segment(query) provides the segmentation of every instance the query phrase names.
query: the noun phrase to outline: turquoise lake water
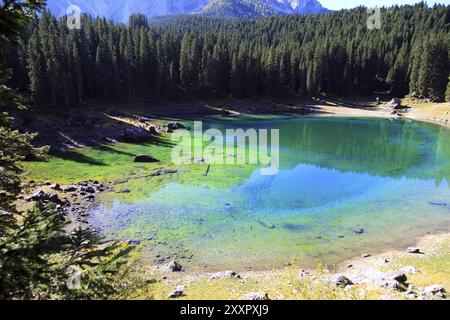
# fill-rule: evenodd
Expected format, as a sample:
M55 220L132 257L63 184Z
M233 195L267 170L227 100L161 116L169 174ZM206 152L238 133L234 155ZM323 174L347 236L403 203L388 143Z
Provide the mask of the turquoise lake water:
M280 172L273 176L263 176L258 169L237 184L226 188L217 188L180 183L175 180L161 189L148 195L148 200L126 205L115 200L111 206L98 208L93 219L107 235L143 241L147 257L158 264L174 258L193 270L199 268L212 271L227 269L263 269L280 267L289 261L306 268L313 267L319 262L332 265L354 256L413 245L416 238L429 233L448 232L450 227L450 130L433 125L416 122L378 119L321 117L304 117L300 118L250 119L226 119L208 121L208 128L280 128Z

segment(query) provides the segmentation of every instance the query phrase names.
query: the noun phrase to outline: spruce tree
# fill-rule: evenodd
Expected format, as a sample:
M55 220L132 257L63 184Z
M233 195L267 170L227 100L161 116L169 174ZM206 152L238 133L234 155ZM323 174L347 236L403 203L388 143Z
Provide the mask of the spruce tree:
M445 100L446 102L450 102L450 77L449 75L447 87L445 95Z
M65 230L66 224L64 218L54 205L37 203L33 210L20 213L15 205L22 186L20 178L22 171L20 162L31 157L37 159L45 157L47 148L34 148L31 143L36 134L21 133L13 128L12 119L4 110L14 108L25 109L21 98L6 83L11 74L10 70L0 70L0 271L0 299L103 299L117 290L112 284L131 248L113 244L99 246L99 240L90 231L79 230L69 235ZM2 65L6 46L15 43L18 35L35 11L42 9L41 1L28 0L20 1L9 0L0 4L0 37L4 43L0 50L0 65ZM82 290L69 290L65 282L71 275L68 267L78 267L83 285ZM34 75L39 75L39 69L34 66L29 72ZM39 87L39 77L35 77L36 91ZM30 52L33 57L37 56L36 52ZM33 42L29 50L35 49ZM30 60L32 65L35 60Z

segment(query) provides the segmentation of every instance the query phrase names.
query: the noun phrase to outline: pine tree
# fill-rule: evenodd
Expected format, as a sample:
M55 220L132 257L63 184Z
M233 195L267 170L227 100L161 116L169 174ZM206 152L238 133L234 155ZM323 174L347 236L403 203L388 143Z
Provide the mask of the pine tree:
M423 47L422 43L417 42L414 46L411 54L409 71L410 77L409 89L411 94L419 94L420 91L419 86L419 77L420 69L422 58L422 51Z
M450 102L450 77L449 75L447 87L445 95L445 100L446 102Z
M403 45L400 50L398 54L393 67L390 71L387 77L387 82L391 88L391 93L397 96L402 96L408 93L407 83L407 73L408 75L407 64L408 58L407 53L407 49L406 45Z
M45 70L46 69L43 54L40 47L38 32L36 28L33 33L28 42L27 66L29 79L30 83L30 90L32 94L33 100L35 104L41 106L45 104L48 100L48 88Z
M418 84L420 94L426 97L428 97L435 101L443 101L448 78L449 63L448 60L448 49L439 41L435 39L432 39L426 43L423 54L422 63L419 73Z
M193 71L191 65L191 58L190 60L191 52L190 52L192 45L192 38L190 33L185 33L181 42L180 57L180 76L181 84L185 87L192 86L192 77L193 79L192 73Z

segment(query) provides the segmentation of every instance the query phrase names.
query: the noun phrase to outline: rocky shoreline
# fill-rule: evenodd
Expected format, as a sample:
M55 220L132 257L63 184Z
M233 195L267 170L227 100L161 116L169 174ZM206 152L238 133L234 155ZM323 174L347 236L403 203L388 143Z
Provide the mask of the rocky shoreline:
M53 204L60 214L67 220L68 224L67 229L74 229L78 228L87 229L95 231L95 227L91 225L90 218L93 210L99 205L98 197L101 193L114 191L112 182L104 183L97 181L83 181L65 186L61 186L50 182L38 183L31 181L23 184L24 194L19 198L24 202L18 205L28 207L32 206L34 202L41 202L45 204Z
M416 276L428 271L413 265L401 265L401 259L427 259L433 256L438 249L436 244L450 240L450 233L441 235L429 235L422 238L416 243L422 247L410 247L403 251L388 251L384 253L351 259L341 264L334 273L328 270L320 271L298 269L293 266L286 267L286 270L246 271L247 272L225 271L214 273L191 273L183 268L180 264L174 261L163 267L152 267L153 276L157 275L163 285L162 293L168 293L166 297L162 296L160 298L176 299L180 298L195 299L198 294L198 285L210 286L216 284L226 283L227 288L232 287L231 293L239 292L239 287L248 288L247 283L265 284L268 288L277 287L277 278L282 278L287 269L294 273L295 281L307 283L313 287L317 287L338 294L343 299L413 300L448 300L448 289L441 283L418 284L414 282ZM240 296L231 296L235 299L252 300L285 300L285 296L267 290L261 291L244 293L241 291ZM285 285L292 287L292 280ZM446 279L448 284L450 279Z

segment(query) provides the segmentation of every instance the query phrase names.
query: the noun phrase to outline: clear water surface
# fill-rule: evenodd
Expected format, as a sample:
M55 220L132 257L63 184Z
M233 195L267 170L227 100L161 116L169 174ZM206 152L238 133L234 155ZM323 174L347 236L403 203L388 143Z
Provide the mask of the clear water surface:
M445 232L450 229L450 130L436 126L417 122L380 119L316 117L303 118L211 120L207 126L217 128L280 128L281 170L277 176L262 176L258 169L241 182L226 188L216 188L172 182L158 191L149 194L147 200L131 204L114 201L112 205L95 210L94 220L107 235L139 240L145 244L148 257L156 262L174 258L193 269L200 268L208 270L235 269L263 269L281 267L287 262L294 262L304 267L313 267L319 262L330 265L365 252L374 252L411 245L417 237L430 233ZM214 169L210 178L214 180Z

